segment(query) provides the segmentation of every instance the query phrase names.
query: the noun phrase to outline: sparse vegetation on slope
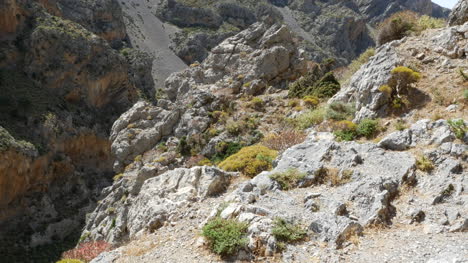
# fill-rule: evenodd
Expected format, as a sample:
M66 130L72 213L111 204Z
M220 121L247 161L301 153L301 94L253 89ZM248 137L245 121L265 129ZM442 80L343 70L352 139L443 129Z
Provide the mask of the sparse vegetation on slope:
M239 222L235 220L227 220L217 217L210 221L203 227L202 231L202 235L208 240L210 248L214 253L221 255L230 255L236 253L238 249L246 245L247 243L246 235L247 225L244 223Z

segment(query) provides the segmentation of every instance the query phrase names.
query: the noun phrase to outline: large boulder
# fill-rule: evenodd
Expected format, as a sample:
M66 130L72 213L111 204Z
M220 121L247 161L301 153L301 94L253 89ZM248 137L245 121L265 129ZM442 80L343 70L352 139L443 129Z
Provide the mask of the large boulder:
M101 200L94 212L88 216L86 225L83 235L86 239L99 240L105 240L111 243L120 243L134 237L139 233L148 232L153 232L169 221L175 221L184 214L185 208L194 202L202 201L207 198L224 192L230 184L230 180L233 174L228 173L213 167L196 167L189 169L179 168L159 175L150 167L145 167L133 175L128 175L113 186L104 190L105 197Z

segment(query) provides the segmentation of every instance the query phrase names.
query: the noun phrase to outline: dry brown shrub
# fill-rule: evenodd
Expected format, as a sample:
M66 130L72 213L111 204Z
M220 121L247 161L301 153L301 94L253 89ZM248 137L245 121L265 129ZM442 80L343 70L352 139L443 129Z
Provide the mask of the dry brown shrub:
M285 130L278 133L272 133L268 135L262 140L261 144L271 149L281 152L295 145L303 142L307 136L304 132L295 130Z

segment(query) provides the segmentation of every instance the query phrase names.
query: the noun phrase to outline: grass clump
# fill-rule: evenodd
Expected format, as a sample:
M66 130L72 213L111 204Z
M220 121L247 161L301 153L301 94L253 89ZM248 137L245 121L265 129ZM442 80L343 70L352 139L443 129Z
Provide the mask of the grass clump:
M298 225L292 224L288 222L282 218L276 218L273 223L274 225L272 231L273 236L277 239L279 249L283 249L285 247L285 243L292 243L297 242L302 240L306 237L307 233L303 228Z
M243 223L237 221L232 219L228 220L217 217L210 221L203 227L202 231L202 235L208 240L210 248L214 253L225 256L226 255L231 255L237 252L239 249L247 244L246 234L247 228L247 224Z
M434 165L432 161L428 158L426 156L422 156L418 158L417 157L416 164L417 169L418 169L425 172L429 172L433 170L434 169Z
M458 119L460 120L448 120L447 122L451 129L455 134L458 139L462 139L464 138L467 131L468 131L468 127L466 126L464 120L462 119Z
M296 128L303 130L315 125L322 123L325 119L325 108L317 108L319 109L312 110L307 112L300 115L295 119L294 118L293 122Z
M264 109L265 103L261 98L255 97L250 101L249 106L252 108L258 111L260 111Z
M290 169L286 170L288 171L277 173L271 174L269 177L277 182L281 185L282 190L289 190L293 188L297 187L298 183L302 180L307 176L306 174L301 172L297 169Z
M232 155L225 160L219 164L219 167L227 171L237 171L243 173L244 175L252 177L263 171L270 170L272 167L272 162L277 156L277 151L268 148L262 145L254 145L252 146L244 147L238 153Z
M334 103L329 104L327 108L326 107L326 112L325 116L327 120L328 119L339 121L344 120L349 120L353 118L354 117L355 109L354 105L350 104L342 103L338 102L334 102Z

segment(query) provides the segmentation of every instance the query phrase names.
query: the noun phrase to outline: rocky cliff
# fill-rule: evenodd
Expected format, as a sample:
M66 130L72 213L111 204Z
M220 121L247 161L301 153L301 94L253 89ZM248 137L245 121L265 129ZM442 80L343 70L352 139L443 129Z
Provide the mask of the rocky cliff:
M115 1L93 1L92 6L86 1L18 1L2 1L0 5L1 20L0 25L0 104L1 145L0 190L1 230L0 237L2 244L0 254L8 260L23 256L22 246L37 246L65 238L82 224L86 207L102 187L108 184L112 173L112 158L108 139L109 129L115 119L138 99L138 95L149 89L143 80L151 66L142 69L127 56L115 49L124 46L126 35L121 10ZM16 230L19 225L25 230L20 233ZM41 253L58 253L37 250ZM39 262L45 258L35 258ZM25 222L31 223L24 227Z

